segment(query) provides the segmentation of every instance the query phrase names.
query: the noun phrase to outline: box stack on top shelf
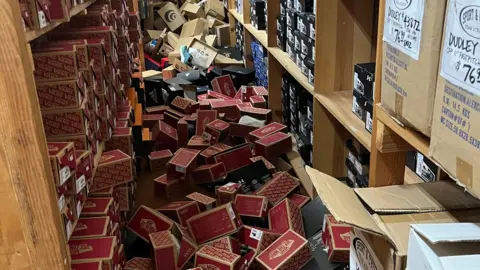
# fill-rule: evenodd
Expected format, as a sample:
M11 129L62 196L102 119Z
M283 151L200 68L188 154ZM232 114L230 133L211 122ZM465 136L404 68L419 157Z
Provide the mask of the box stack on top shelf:
M266 0L249 0L250 2L250 24L254 26L257 30L266 30L267 24L267 9Z
M352 102L352 112L360 119L365 123L365 128L368 132L372 133L373 125L373 110L374 98L375 76L375 63L367 63L365 64L359 64L355 65L354 72L354 86Z

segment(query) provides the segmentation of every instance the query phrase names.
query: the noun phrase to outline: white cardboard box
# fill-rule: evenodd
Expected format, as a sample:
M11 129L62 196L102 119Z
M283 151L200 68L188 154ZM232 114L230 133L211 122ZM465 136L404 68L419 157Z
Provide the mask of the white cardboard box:
M409 239L407 262L407 270L419 269L430 270L467 270L480 269L480 223L458 223L454 224L412 224L410 232Z

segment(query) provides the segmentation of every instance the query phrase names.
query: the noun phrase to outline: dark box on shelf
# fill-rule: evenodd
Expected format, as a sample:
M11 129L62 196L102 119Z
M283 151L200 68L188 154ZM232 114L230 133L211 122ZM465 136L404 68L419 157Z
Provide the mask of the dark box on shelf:
M294 3L294 9L300 12L313 12L314 3L314 0L295 0Z
M286 22L287 26L293 29L295 29L297 25L298 13L298 12L293 9L287 9L286 14Z
M297 21L297 30L298 30L303 34L314 40L315 40L315 15L312 13L308 13L302 12L298 14Z
M354 90L361 94L368 100L373 101L374 90L375 80L375 71L376 63L366 63L364 64L356 64L354 67Z
M288 55L290 59L294 62L296 62L296 57L295 52L294 45L295 44L291 43L287 40L286 46L286 50L285 51Z
M365 122L365 115L366 117L365 108L365 104L366 100L359 92L355 91L353 91L352 106L352 112L360 119L364 122Z

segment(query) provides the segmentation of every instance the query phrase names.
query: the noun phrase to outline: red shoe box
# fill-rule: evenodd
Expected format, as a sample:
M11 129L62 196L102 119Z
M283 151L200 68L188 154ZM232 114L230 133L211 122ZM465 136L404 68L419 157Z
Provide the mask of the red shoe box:
M76 169L76 160L74 148L74 144L71 142L48 142L47 144L52 170L54 176L54 180L57 186L61 186L70 178L71 174L71 169Z
M216 189L217 201L217 205L222 205L234 201L236 196L240 191L241 193L241 185L237 183L228 183Z
M158 105L160 106L156 106L148 107L145 109L147 114L162 114L170 107L163 105Z
M65 81L43 82L36 83L37 94L39 102L41 109L56 109L69 108L80 107L86 94L86 91L88 91L84 76L81 74L78 79Z
M267 123L271 121L272 117L272 112L270 109L256 108L242 107L244 108L240 108L240 112L242 116L245 115L247 115L261 120L265 120Z
M268 215L269 225L271 230L278 233L284 233L289 230L293 230L300 235L303 236L305 235L302 217L300 208L293 203L289 199L285 199L270 209Z
M207 124L217 119L217 111L215 110L199 110L197 113L197 117L196 130L195 135L200 136L202 135Z
M75 80L79 78L79 74L81 74L77 59L77 49L75 45L71 44L53 44L45 43L48 45L39 47L32 49L32 55L34 66L34 76L36 82L59 81Z
M214 163L213 156L221 152L231 149L232 147L228 145L221 143L220 143L210 146L206 149L201 152L200 155L207 164L209 164Z
M93 131L89 129L89 125L91 113L88 108L86 99L85 99L80 107L71 108L55 109L46 109L42 110L42 118L46 136L64 136L85 135L89 136Z
M251 195L237 194L235 197L234 204L236 209L239 216L243 217L247 217L260 218L262 219L267 217L267 212L268 202L267 198L263 196Z
M253 86L253 90L255 95L257 96L261 96L265 98L265 99L268 98L268 92L266 88L262 86Z
M188 143L188 124L186 120L184 119L180 119L177 123L177 139L178 137L177 144L177 148L187 147Z
M274 173L276 168L275 166L263 157L261 156L257 156L250 158L250 159L252 163L253 163L259 160L262 160L266 167L270 172L270 173Z
M220 238L219 238L205 244L206 245L214 247L223 250L239 255L241 251L240 248L240 244L237 239L234 238L230 236L225 236Z
M113 198L114 193L115 189L114 187L110 187L89 193L89 197L106 197Z
M217 119L207 124L202 135L203 138L211 143L217 143L221 140L224 139L227 133L229 127L228 123L219 119Z
M169 230L173 227L174 222L167 217L159 213L152 209L142 205L138 209L128 223L127 227L134 233L141 238L147 242L149 242L149 234L161 231Z
M212 110L216 110L219 113L225 113L225 117L224 117L226 120L234 122L240 118L240 113L239 109L236 105L242 103L242 101L238 99L231 99L229 100L214 100L210 101L211 106Z
M214 78L211 82L212 88L215 92L220 93L226 96L230 97L234 97L236 93L236 90L231 77L230 75L223 75L225 76L221 76Z
M200 151L207 149L210 145L210 143L202 138L201 136L192 136L190 140L189 139L187 147L193 149L202 150Z
M178 245L178 241L169 230L161 231L154 233L149 234L150 243L152 244L153 248L155 267L156 270L176 270L176 261L178 254L176 246Z
M331 215L327 214L324 218L324 226L322 230L322 241L327 250L328 258L329 262L349 262L350 242L350 234L352 227L346 224L340 223Z
M216 199L197 192L193 192L185 197L191 200L196 201L198 205L201 212L203 212L207 210L209 210L216 206Z
M105 150L108 151L116 150L117 149L121 151L130 156L133 156L134 152L133 147L132 135L132 131L131 127L119 127L117 126L114 130L112 136L110 140L106 141L105 146Z
M178 121L184 117L183 115L179 115L175 112L172 110L167 110L163 115L164 119L163 121L169 125L176 128Z
M284 125L277 122L273 122L269 124L250 133L248 137L251 142L255 142L255 141L263 138L273 134L279 132L287 133L287 126Z
M196 215L200 213L199 205L194 201L175 201L177 202L172 202L155 210L161 213L173 220L179 223L183 226L186 226L186 221L191 217Z
M161 114L147 114L143 115L143 124L142 126L150 129L154 129L153 128L158 122L159 121L164 120L164 116L163 113Z
M295 193L293 193L288 196L288 198L289 200L300 208L301 208L307 203L310 201L310 198L306 196Z
M250 158L252 157L252 153L248 144L243 144L228 150L224 152L218 154L214 156L214 162L218 163L223 162L225 166L226 172L228 173L235 170L245 166L251 164Z
M78 219L77 224L71 236L71 239L84 238L91 238L111 236L111 224L110 217L106 216L101 217L97 217L83 218Z
M131 187L125 186L123 187L116 187L117 190L116 195L116 201L118 204L120 212L121 211L129 211L131 210L132 200L132 192L130 188Z
M232 99L232 98L226 95L221 94L221 93L209 90L208 90L207 94L207 98L210 99L220 99L227 100Z
M239 109L244 107L248 107L252 108L252 106L253 108L252 103L248 102L244 102L240 104L237 104L237 108L239 108Z
M190 232L197 244L203 244L217 238L237 232L242 225L240 218L233 209L232 205L230 203L223 205L199 214L186 221ZM211 225L215 223L215 227Z
M223 163L216 163L214 164L209 164L200 166L191 172L191 176L193 180L196 184L211 184L218 180L222 180L226 175L225 167Z
M172 233L179 242L179 250L176 265L178 269L184 269L189 261L193 258L195 254L198 249L198 247L193 240L187 229L183 227L177 223L175 223L171 230ZM177 247L178 249L178 244Z
M230 136L240 138L247 138L249 135L251 133L258 129L257 127L253 126L236 123L232 123L234 122L230 123L229 132Z
M63 29L59 29L55 31L50 32L48 35L50 40L60 40L83 39L96 39L100 38L105 40L105 50L107 55L112 55L116 58L116 52L115 48L117 41L112 27L108 26L95 26L97 27L92 27L73 29L67 28Z
M95 191L109 187L116 186L120 184L127 183L133 180L133 163L132 158L128 155L119 150L113 150L115 151L104 152L100 159L91 189L91 191Z
M82 150L75 150L76 161L77 165L76 172L77 176L85 175L89 180L93 175L93 164L94 166L93 160L92 153L89 149L88 151Z
M126 262L126 264L124 270L154 270L154 264L152 260L153 259L147 258L135 257Z
M209 100L200 100L199 98L199 110L211 110L211 108Z
M93 197L89 197L85 202L81 213L81 217L96 217L109 216L111 220L114 220L115 216L114 202L113 198Z
M197 252L195 256L195 266L199 266L206 269L227 269L231 270L235 269L237 263L239 263L241 256L231 252L213 247L208 245L206 245Z
M254 146L255 154L259 156L264 156L267 160L272 160L278 157L283 154L288 152L292 150L292 140L291 135L280 132L276 133L263 138L256 141Z
M180 111L186 114L190 114L194 112L195 112L192 107L192 103L189 99L177 96L177 97L173 98L175 99L171 102L170 106L171 106L175 109Z
M267 106L267 104L265 98L261 96L253 96L251 97L250 98L250 103L254 106L252 107L259 108L266 108Z
M169 159L170 160L173 156L173 155L171 151L167 149L163 150L152 152L148 155L150 164L150 168L152 171L156 171L163 170L165 167Z
M101 261L98 261L94 262L79 262L71 263L71 269L80 270L102 270L102 263Z
M172 179L176 179L180 178L185 177L193 170L197 167L197 158L200 150L191 149L185 148L180 148L174 155L172 159L167 163L167 178Z
M253 250L257 252L261 252L268 247L282 235L282 234L271 231L267 229L248 226L244 225L239 234L239 238L242 243L247 246Z
M256 195L263 196L267 197L268 200L271 205L275 205L283 199L287 197L292 191L296 189L299 185L298 181L286 172L282 172L268 182L256 192Z
M179 180L177 179L167 179L167 175L165 174L161 176L154 179L154 192L155 196L161 197L164 196L168 198L172 197L175 192L175 188L179 187Z
M272 270L274 269L297 270L301 269L312 257L308 241L300 235L292 231L288 231L281 236L273 243L261 253L257 256L256 260L262 265L264 269Z
M152 130L152 140L155 141L158 149L168 149L174 153L177 149L177 130L173 127L162 121L158 121L158 123Z
M114 260L117 241L116 237L102 237L100 238L96 238L74 239L69 240L68 244L72 263L90 261L102 261L102 270L114 270Z
M125 267L126 263L126 258L124 244L121 244L117 251L118 257L118 261L117 268L122 269Z

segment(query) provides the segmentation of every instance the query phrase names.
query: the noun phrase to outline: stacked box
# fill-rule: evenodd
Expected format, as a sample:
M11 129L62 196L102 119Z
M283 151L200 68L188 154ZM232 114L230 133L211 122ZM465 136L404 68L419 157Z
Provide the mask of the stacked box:
M266 7L267 9L266 1L264 0L250 0L250 23L258 30L264 30L266 29L267 21L267 12Z
M346 142L346 146L348 150L348 155L345 162L347 169L347 184L352 187L369 187L369 171L370 153L357 139L353 139Z
M356 64L354 68L354 88L352 102L352 112L356 115L365 123L365 129L371 133L373 126L373 110L374 98L375 76L375 63L366 63L364 64Z

